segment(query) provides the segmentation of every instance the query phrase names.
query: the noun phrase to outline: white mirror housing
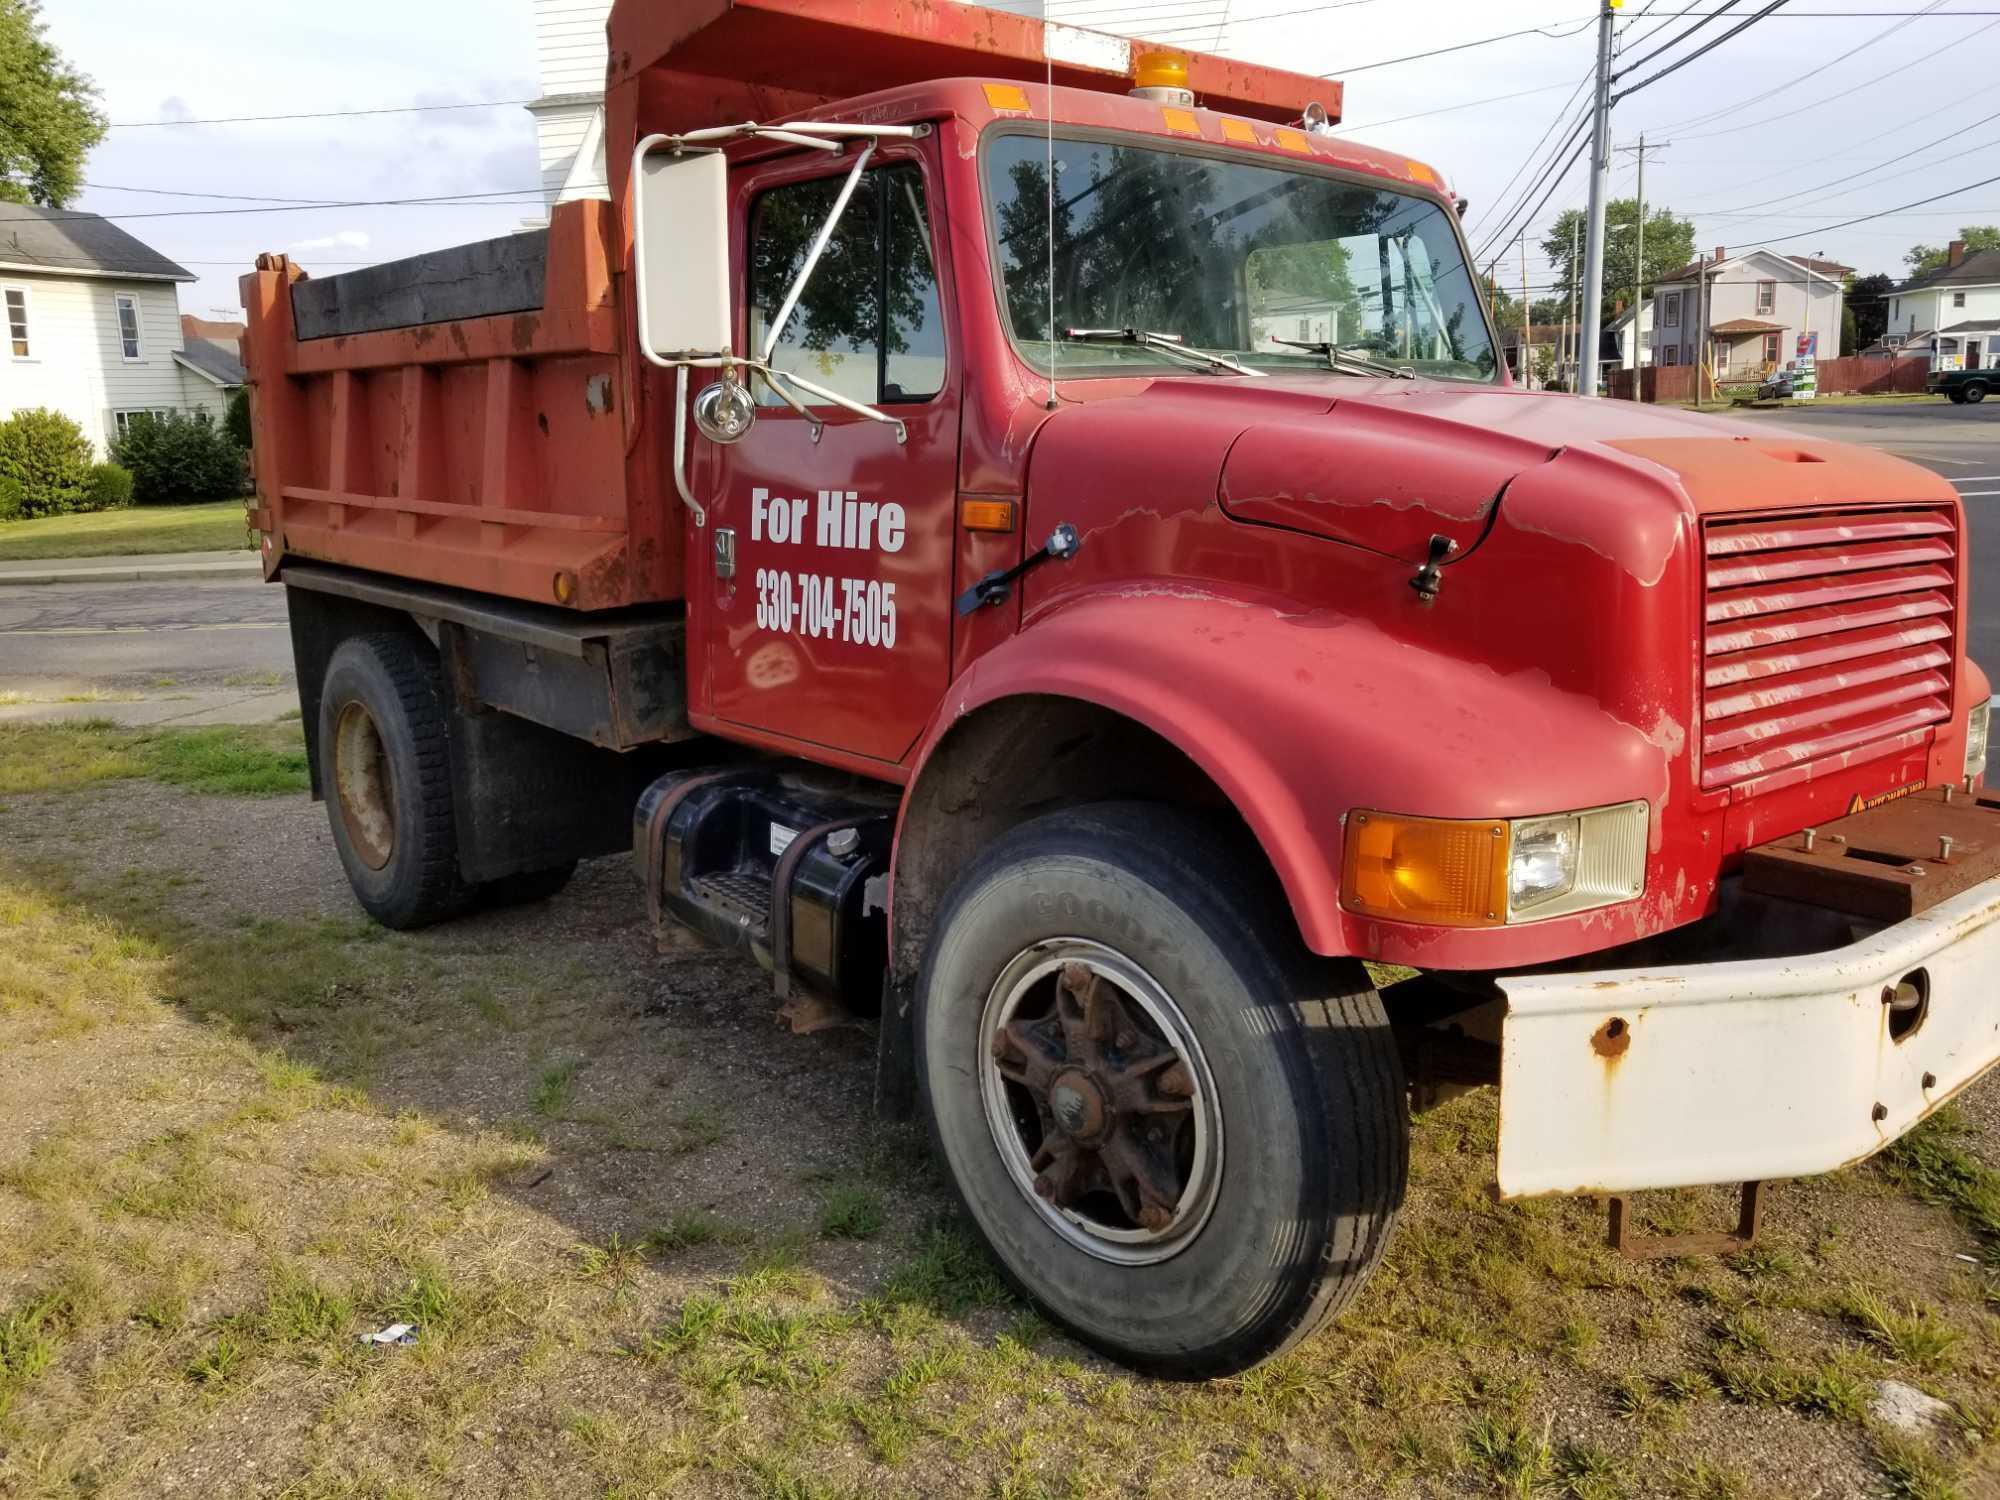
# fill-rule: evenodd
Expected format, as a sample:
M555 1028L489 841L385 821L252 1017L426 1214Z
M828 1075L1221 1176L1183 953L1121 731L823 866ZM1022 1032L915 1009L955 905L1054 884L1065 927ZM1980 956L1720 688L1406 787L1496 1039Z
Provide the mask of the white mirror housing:
M649 137L635 151L633 226L638 333L643 351L657 361L726 357L732 352L733 332L729 293L727 162L721 151L676 149L661 137Z

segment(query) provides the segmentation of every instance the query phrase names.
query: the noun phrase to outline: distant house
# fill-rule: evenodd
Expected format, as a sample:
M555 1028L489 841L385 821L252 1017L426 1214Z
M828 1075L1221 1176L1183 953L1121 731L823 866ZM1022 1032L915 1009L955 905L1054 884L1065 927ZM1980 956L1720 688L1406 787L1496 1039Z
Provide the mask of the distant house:
M191 273L96 214L0 203L0 298L6 322L6 358L0 361L0 418L24 408L52 407L75 419L98 450L105 453L135 412L203 414L219 420L225 410L229 385L242 383L240 363L232 378L204 353L189 354L180 323L177 284L195 280Z
M1651 337L1656 311L1656 300L1649 299L1641 309L1626 307L1605 326L1605 335L1615 340L1616 354L1615 367L1625 369L1633 368L1634 327L1636 323L1641 365L1649 366L1655 362L1655 353Z
M604 152L603 92L608 58L606 27L613 0L534 0L535 35L540 96L527 107L536 125L543 201L547 207L576 198L610 196Z
M1817 333L1818 358L1834 358L1839 352L1844 302L1844 280L1852 268L1833 262L1757 249L1731 256L1720 246L1712 258L1692 263L1661 279L1654 291L1653 362L1666 367L1709 361L1719 381L1757 379L1795 359L1801 333ZM1706 305L1701 294L1706 281Z
M1889 318L1883 342L1900 354L1929 358L1934 368L1990 368L2000 363L2000 248L1969 253L1961 239L1949 243L1945 264L1915 276L1889 291Z
M241 357L240 339L247 326L241 322L208 320L184 313L180 319L184 348L178 358L187 367L222 391L226 399L245 383L246 376Z

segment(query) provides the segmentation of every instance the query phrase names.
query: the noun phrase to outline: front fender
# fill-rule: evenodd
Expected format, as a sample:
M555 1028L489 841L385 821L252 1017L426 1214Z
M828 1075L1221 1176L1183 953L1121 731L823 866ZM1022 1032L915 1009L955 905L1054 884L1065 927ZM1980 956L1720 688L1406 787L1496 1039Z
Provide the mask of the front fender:
M953 685L924 739L915 777L958 719L1003 698L1034 694L1082 699L1137 721L1179 748L1220 787L1258 839L1284 886L1305 942L1317 954L1362 956L1431 967L1488 968L1566 956L1642 935L1643 917L1608 920L1605 911L1507 929L1444 929L1378 921L1347 914L1339 902L1344 817L1353 807L1446 817L1511 817L1562 811L1641 797L1664 782L1663 751L1589 699L1556 689L1540 671L1504 674L1389 637L1366 620L1325 610L1292 613L1263 599L1142 581L1085 591L1035 618L1028 628L978 659Z

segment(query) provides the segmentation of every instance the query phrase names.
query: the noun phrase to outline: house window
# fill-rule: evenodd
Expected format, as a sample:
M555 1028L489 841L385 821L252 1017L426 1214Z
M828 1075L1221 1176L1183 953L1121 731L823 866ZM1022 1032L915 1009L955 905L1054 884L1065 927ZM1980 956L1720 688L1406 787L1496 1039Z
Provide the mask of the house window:
M1678 346L1670 344L1665 347L1663 353L1663 365L1670 367L1678 366Z
M1769 333L1764 336L1764 345L1763 358L1766 363L1775 364L1780 358L1780 335L1776 333Z
M1756 312L1761 313L1768 313L1774 310L1776 282L1771 280L1757 282L1756 297Z
M130 294L116 294L114 298L122 356L125 361L140 361L142 357L138 308L136 298Z
M1669 327L1678 327L1680 323L1681 300L1679 294L1673 294L1663 298L1663 308L1664 326Z
M13 359L27 359L31 357L26 288L10 287L5 289L4 299L10 352Z
M117 433L121 437L128 433L132 419L139 417L148 417L165 420L172 416L172 409L164 408L117 409L112 413Z
M1962 292L1954 292L1952 304L1954 308L1963 308L1966 304L1966 293Z

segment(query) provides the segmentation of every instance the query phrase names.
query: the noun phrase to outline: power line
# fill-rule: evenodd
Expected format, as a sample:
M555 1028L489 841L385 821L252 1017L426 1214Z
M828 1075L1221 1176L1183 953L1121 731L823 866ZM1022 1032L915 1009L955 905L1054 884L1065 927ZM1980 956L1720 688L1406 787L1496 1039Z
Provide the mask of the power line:
M1495 207L1482 213L1478 222L1484 223L1494 214L1499 212L1502 204L1508 201L1508 194L1545 144L1560 127L1579 94L1592 80L1594 69L1587 69L1536 141L1495 196Z
M1684 140L1707 139L1737 133L1746 129L1756 128L1780 121L1794 121L1801 111L1797 110L1789 110L1774 116L1764 117L1751 121L1740 122L1722 129L1689 134L1683 131L1683 127L1713 117L1705 116L1699 117L1668 128L1683 132L1680 138ZM1912 59L1885 73L1878 74L1873 81L1878 85L1918 64L1938 55L1942 52L1962 48L1978 36L2000 25L2000 21L1992 21L1965 37ZM1804 106L1805 111L1827 104L1837 102L1845 104L1851 102L1846 95L1830 95L1815 104ZM1745 106L1745 102L1741 101L1729 108L1731 112ZM1823 71L1834 64L1828 63L1820 66L1815 72ZM1954 12L1947 15L1972 14L1976 13L1958 13ZM1927 118L1930 116L1921 116L1917 119ZM1870 40L1880 40L1878 36ZM1916 121L1907 121L1906 125ZM1751 179L1755 181L1765 179Z
M1696 20L1695 24L1679 34L1668 38L1653 50L1637 58L1613 75L1614 79L1634 70L1656 56L1685 41L1709 22L1728 12L1740 0L1729 0L1722 11L1706 13ZM1693 7L1681 12L1680 16L1686 16ZM1659 28L1648 35L1656 35ZM1677 16L1662 24L1667 24Z
M1918 19L1938 12L1945 0L1931 0L1916 14L1905 15L1894 24L1870 36L1854 47L1843 53L1761 93L1720 108L1704 112L1664 128L1677 131L1684 126L1704 124L1777 96L1834 67L1883 40Z
M1792 234L1767 243L1778 243L1811 235L1823 235L1842 228L1903 212L2000 181L2000 174L1985 179L1888 209L1850 219L1846 221ZM1988 210L1971 210L1977 212L1985 212Z
M1567 31L1559 32L1550 30L1548 26L1561 25L1559 21L1540 27L1533 27L1390 59L1328 71L1317 76L1325 78L1346 77L1359 72L1445 55L1530 35L1538 35L1553 39L1563 39L1577 34L1595 24L1595 17L1591 17Z
M1693 52L1614 95L1611 102L1614 104L1678 71L1761 21L1785 4L1788 0L1771 0L1765 9L1745 19L1721 35Z
M171 120L112 122L108 128L115 129L151 128L338 118L512 107L535 103L534 98L463 103L403 106L227 117L198 118Z
M1739 214L1773 204L1782 203L1865 177L1960 136L1965 132L2000 118L1999 110L1931 141L1874 165L1818 185L1727 211L1714 211L1715 216ZM1969 154L1992 149L1992 141L1982 140L1970 148L1921 164L1925 168L1943 164Z

